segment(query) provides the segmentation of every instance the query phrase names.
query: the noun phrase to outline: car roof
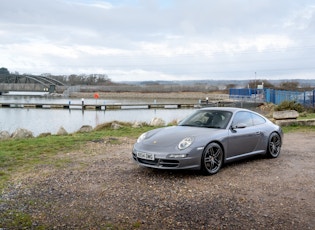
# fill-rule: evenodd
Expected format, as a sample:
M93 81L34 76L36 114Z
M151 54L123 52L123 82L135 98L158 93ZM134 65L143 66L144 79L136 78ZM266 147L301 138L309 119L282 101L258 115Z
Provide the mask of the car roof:
M206 108L202 108L199 110L215 111L228 111L233 113L237 111L249 111L251 110L241 108L231 107L204 107Z

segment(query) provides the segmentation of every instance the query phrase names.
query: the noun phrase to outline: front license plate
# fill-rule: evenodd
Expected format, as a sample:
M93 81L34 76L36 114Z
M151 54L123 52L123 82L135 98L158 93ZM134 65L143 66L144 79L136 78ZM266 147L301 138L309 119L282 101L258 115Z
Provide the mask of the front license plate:
M137 157L140 158L148 160L152 160L153 162L154 158L154 154L151 153L137 152Z

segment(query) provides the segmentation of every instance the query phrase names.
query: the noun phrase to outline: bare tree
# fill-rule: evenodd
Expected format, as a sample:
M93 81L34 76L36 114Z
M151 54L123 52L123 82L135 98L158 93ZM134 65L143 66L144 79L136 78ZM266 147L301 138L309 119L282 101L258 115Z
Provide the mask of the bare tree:
M275 86L267 80L252 80L248 82L248 83L249 88L257 88L258 85L263 85L265 89L266 88L275 88Z
M284 81L286 82L282 82L279 86L279 89L284 90L288 90L292 91L301 89L299 87L299 82L295 81Z

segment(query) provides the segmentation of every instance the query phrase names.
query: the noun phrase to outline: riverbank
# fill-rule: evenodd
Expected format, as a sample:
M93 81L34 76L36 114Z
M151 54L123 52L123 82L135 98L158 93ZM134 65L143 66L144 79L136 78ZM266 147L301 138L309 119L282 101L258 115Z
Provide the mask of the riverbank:
M189 99L198 100L203 100L207 98L207 96L209 100L220 100L228 99L229 95L228 94L224 94L220 92L211 92L207 93L201 92L183 92L155 93L133 92L96 92L99 96L99 98L120 99L135 99L137 98L141 99L145 98L150 99L184 99L191 100ZM74 92L70 94L70 97L75 98L94 98L94 93Z

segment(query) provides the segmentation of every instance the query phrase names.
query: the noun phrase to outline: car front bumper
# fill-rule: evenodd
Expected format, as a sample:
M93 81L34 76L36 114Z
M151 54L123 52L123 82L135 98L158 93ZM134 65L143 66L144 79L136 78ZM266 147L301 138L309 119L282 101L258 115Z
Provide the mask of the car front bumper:
M185 157L175 157L177 158L170 157L166 157L171 154L165 154L151 153L154 154L154 159L152 160L141 158L137 156L137 154L138 150L134 149L133 148L132 155L133 158L139 165L152 168L165 169L200 169L201 161L201 159L203 148L197 148L190 151L191 152L181 153L185 155Z

